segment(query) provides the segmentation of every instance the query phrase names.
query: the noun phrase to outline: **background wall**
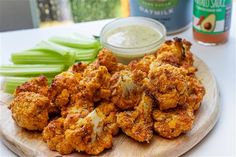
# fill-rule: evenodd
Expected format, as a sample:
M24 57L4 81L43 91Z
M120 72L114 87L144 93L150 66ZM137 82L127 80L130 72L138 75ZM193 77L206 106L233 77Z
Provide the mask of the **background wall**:
M30 28L37 27L37 21L34 20L38 18L32 18L35 14L32 15L31 5L34 5L35 0L0 0L0 32L3 31L8 31L20 29L25 29Z

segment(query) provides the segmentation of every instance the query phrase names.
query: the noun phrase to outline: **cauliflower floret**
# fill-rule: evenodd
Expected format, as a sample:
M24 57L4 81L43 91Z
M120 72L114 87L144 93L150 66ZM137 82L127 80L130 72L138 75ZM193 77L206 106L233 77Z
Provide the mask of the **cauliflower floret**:
M26 82L20 86L17 87L14 93L15 97L16 96L21 92L31 92L38 93L42 95L47 96L48 88L48 82L46 77L44 76L40 76L35 78L34 78Z
M193 65L193 56L190 50L191 46L191 43L185 40L183 40L180 38L174 38L174 41L170 40L165 42L156 53L156 61L157 61L162 64L170 64L177 67L181 67L187 70L188 74L193 74L197 70Z
M115 114L114 116L115 110L115 106L109 103L104 103L100 105L99 105L95 110L90 113L84 118L79 119L74 127L67 129L65 133L66 139L67 140L71 141L72 145L78 152L83 151L84 151L88 154L95 155L100 153L105 149L111 148L112 146L112 136L116 127L116 126L111 123L116 123ZM110 117L115 117L113 118Z
M81 118L83 118L87 116L88 114L94 110L94 103L82 98L80 99L78 99L76 103L72 106L68 107L65 111L62 111L62 116L65 117L65 127L66 129L71 128L75 126L77 121Z
M132 79L131 73L132 72L127 70L123 70L121 71L116 73L112 76L111 80L111 84L110 88L112 92L112 97L111 99L113 103L117 105L120 109L124 110L127 109L131 109L135 107L138 103L140 99L141 95L140 89L138 87L134 82Z
M150 64L157 58L153 55L147 55L145 56L139 60L134 60L130 62L128 66L129 66L129 67L132 71L136 70L140 70L146 74L147 75L149 71L149 68Z
M55 77L53 80L48 92L49 98L53 104L54 105L59 109L62 110L68 106L69 104L73 104L75 102L69 102L74 99L72 99L73 95L74 95L79 92L78 87L79 82L81 78L82 77L80 73L76 73L69 71L65 71L56 76Z
M48 115L49 99L46 97L40 94L32 92L20 92L14 99L11 104L10 108L12 112L12 116L13 118L19 126L28 130L37 130L41 131L48 123Z
M91 64L84 70L83 77L79 83L79 89L83 97L89 100L89 101L93 101L97 102L101 100L102 99L109 99L111 93L109 87L109 81L111 76L106 67L104 66L100 66L95 63Z
M116 114L118 110L116 106L115 107L114 103L107 101L102 101L96 109L103 113L106 117L104 120L104 130L108 132L112 133L112 135L117 135L119 131L119 127L118 127Z
M198 79L192 76L191 76L189 77L188 78L188 91L187 104L188 104L195 110L197 110L199 108L204 95L205 95L205 89L204 87L199 80L196 80Z
M160 110L165 110L170 108L174 108L178 105L180 105L185 104L187 96L187 89L188 85L187 78L187 73L185 69L176 67L173 66L168 64L160 66L158 66L158 62L153 62L150 66L150 70L147 78L144 79L144 87L148 92L150 94L154 96L154 97L158 102Z
M125 134L136 140L140 142L144 142L145 141L149 143L153 135L153 130L152 132L153 127L152 112L152 105L153 101L149 96L144 93L143 92L142 98L137 107L136 106L134 111L125 111L117 114L117 122L119 126Z
M105 48L104 48L99 52L98 57L98 61L97 59L98 64L104 66L108 69L109 73L113 74L118 71L123 70L127 68L128 67L122 64L118 63L116 57L113 55L111 51Z
M131 76L135 84L136 84L141 87L142 87L143 83L143 81L147 76L149 72L150 68L150 64L157 58L153 55L147 55L145 56L139 60L134 60L129 63L129 65L128 65L132 72L132 75Z
M64 124L64 118L60 117L62 118L59 118L50 122L47 127L44 128L43 133L43 139L47 144L50 150L54 150L59 152L61 154L69 154L73 152L74 150L70 142L65 139L65 136L64 131L65 133Z
M71 66L68 70L69 71L73 73L81 73L82 74L88 65L86 63L78 62L80 63L76 63Z
M172 109L171 109L164 111L157 109L153 111L154 125L154 129L160 136L171 139L177 137L182 133L186 133L187 131L191 130L193 124L194 118L194 114L193 109L186 106L182 106Z

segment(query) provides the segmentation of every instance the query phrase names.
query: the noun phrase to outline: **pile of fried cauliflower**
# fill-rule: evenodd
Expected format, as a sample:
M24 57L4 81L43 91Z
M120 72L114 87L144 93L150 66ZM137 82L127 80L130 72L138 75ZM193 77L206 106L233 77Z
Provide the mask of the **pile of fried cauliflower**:
M61 73L54 78L50 86L48 85L46 77L42 76L33 79L23 84L16 89L14 95L15 97L10 106L13 118L19 126L28 130L38 131L42 131L43 139L51 150L57 151L62 154L69 154L76 151L94 155L101 153L105 149L112 148L112 139L121 131L131 138L139 142L145 142L149 143L153 138L154 133L165 138L172 139L177 137L181 134L191 130L195 118L194 113L199 107L205 93L205 89L199 80L195 76L196 69L193 65L193 57L190 51L191 43L178 37L173 40L166 41L156 53L151 55L147 55L140 59L131 61L128 65L119 64L116 58L108 49L103 49L99 52L97 60L91 64L79 63L75 64L66 71Z

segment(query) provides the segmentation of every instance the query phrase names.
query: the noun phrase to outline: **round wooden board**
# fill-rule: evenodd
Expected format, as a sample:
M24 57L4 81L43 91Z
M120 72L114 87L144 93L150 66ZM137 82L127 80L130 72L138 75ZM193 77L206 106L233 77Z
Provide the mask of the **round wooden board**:
M193 147L205 137L214 126L218 118L219 112L219 94L214 76L212 74L209 69L204 62L199 59L200 58L195 57L195 65L198 69L197 76L202 82L206 90L206 95L205 95L201 106L199 110L197 111L195 120L194 125L191 131L173 140L165 139L155 135L152 140L149 144L143 143L139 143L135 141L121 133L116 137L114 137L113 145L112 149L107 150L103 152L100 156L106 156L104 157L113 156L119 157L138 156L146 156L153 157L159 156L164 157L179 156L183 154L189 150ZM7 107L12 98L10 95L4 93L0 93L0 130L2 137L3 142L13 151L20 156L35 156L39 157L43 156L52 157L61 156L59 153L49 150L46 144L42 140L40 133L35 133L26 131L18 127L13 120L10 112ZM86 154L80 153L74 153L66 156L73 157L78 157L87 156Z

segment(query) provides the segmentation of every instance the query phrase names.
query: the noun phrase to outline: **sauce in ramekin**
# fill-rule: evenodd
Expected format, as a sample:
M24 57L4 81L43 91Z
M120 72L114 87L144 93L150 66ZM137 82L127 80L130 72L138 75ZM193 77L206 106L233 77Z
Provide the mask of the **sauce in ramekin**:
M140 47L147 46L154 42L156 41L154 40L159 40L161 37L162 36L159 31L152 29L151 27L139 25L128 25L126 26L122 26L115 29L111 31L106 35L106 39L105 40L112 45L119 47L129 48L136 47Z
M150 54L155 52L165 40L166 34L166 30L164 26L159 22L155 20L143 17L130 17L118 19L107 24L103 29L100 35L100 41L102 46L112 51L114 55L118 58L118 61L122 63L127 64L132 60L142 57L146 54Z

